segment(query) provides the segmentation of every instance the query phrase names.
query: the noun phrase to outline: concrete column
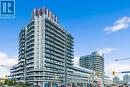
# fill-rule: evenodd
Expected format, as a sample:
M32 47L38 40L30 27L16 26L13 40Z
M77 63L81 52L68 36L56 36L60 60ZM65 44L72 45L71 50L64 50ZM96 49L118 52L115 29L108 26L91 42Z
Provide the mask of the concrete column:
M49 86L52 87L54 86L52 85L53 83L54 82L50 82Z
M45 83L43 82L41 87L44 87L45 85Z
M75 83L75 86L77 86L77 83Z
M57 84L59 85L57 86L61 86L61 82Z
M81 86L84 87L84 83L81 83Z
M70 82L71 86L72 87L72 83L71 84Z

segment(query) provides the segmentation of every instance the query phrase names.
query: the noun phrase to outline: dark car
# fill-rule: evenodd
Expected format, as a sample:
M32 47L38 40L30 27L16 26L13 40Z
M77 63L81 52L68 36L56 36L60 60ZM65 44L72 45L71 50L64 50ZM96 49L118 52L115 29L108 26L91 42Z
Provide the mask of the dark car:
M33 87L42 87L39 85L33 85Z
M121 87L123 87L123 85L118 86Z

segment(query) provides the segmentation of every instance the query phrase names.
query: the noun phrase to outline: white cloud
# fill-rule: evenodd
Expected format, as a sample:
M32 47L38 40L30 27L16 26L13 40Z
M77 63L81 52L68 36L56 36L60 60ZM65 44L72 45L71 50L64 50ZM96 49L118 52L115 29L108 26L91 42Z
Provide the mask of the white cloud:
M130 22L130 17L124 16L126 17L123 17L115 22L116 24L121 23L126 23Z
M13 58L9 57L6 53L0 52L0 65L1 65L11 66L17 63L17 58Z
M103 30L108 33L113 32L115 32L121 30L128 29L130 21L130 17L124 16L126 17L123 17L115 22L113 26L107 27Z
M4 65L5 66L0 66L0 77L4 77L2 76L7 75L10 73L10 67L15 64L17 63L17 58L13 58L9 57L6 53L0 52L0 65Z
M118 49L114 48L102 48L104 49L99 49L98 52L102 54L103 52L103 54L107 54Z
M79 59L81 58L77 57L74 57L74 65L80 66L79 65Z

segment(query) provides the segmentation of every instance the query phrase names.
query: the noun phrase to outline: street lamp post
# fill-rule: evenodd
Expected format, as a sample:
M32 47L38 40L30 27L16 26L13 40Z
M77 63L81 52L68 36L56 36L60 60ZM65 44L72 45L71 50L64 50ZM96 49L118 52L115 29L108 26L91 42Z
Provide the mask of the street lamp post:
M130 59L130 57L126 58L116 59L113 61L118 61Z

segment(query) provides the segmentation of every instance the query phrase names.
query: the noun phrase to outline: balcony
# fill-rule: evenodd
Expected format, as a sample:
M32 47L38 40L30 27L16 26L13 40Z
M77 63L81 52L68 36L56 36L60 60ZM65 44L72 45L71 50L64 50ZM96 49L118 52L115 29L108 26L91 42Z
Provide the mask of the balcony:
M48 67L54 69L59 69L57 70L61 69L59 70L64 70L64 67L58 66L59 65L49 64L48 63L44 65L46 66L44 67Z
M27 55L35 53L33 52L35 51L31 51L27 52Z
M45 62L48 62L55 65L62 66L64 67L66 65L60 62L55 61L50 59L46 59Z
M24 75L19 75L14 77L17 78L15 79L22 78L24 77Z
M31 59L29 60L25 63L30 64L34 63L34 59Z
M27 65L26 68L30 68L34 67L34 64L29 64L31 65Z
M63 37L65 37L65 33L63 29L61 29L61 27L56 26L58 25L53 25L48 22L46 22L45 26L46 24L46 28L47 27L52 30L53 30L58 34L59 34Z
M27 38L28 38L33 35L34 35L35 30L34 27L34 25L32 30L31 28L28 32L27 30Z
M48 74L30 74L32 75L27 75L27 77L54 77L54 75Z
M28 60L30 60L34 59L34 57L33 55L25 58Z
M59 61L63 63L66 61L60 58L58 58L54 56L50 56L46 54L45 56L46 58L50 58L50 59Z
M46 32L46 35L49 36L49 37L54 39L58 41L56 42L60 42L61 44L65 44L64 40L65 41L64 39L59 39L58 34L57 36L52 34L53 33Z
M15 73L13 74L15 75L24 74L24 71L19 71Z

